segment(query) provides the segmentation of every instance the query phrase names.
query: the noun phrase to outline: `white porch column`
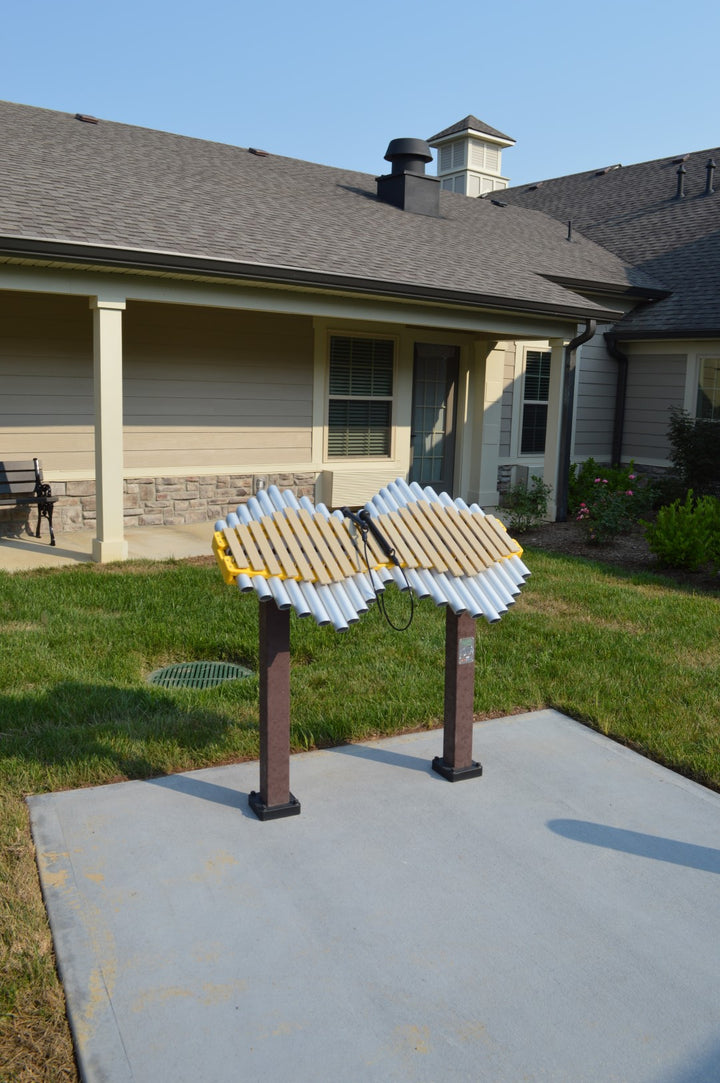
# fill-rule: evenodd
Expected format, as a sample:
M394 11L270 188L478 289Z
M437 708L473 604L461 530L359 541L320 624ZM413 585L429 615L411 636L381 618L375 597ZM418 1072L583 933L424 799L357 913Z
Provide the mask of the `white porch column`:
M123 531L123 404L122 381L122 313L125 308L125 301L108 301L93 296L90 300L93 318L95 440L95 473L97 512L97 535L93 542L93 560L104 562L127 559L128 550Z
M479 471L477 477L477 492L473 497L481 507L496 507L499 503L498 480L498 465L501 428L503 383L503 368L505 356L504 343L499 346L495 343L477 343L476 348L476 368L480 398L475 414L475 423L480 426L479 455Z
M553 486L548 500L547 513L549 520L554 522L557 514L557 491L563 394L564 352L564 342L560 339L553 339L549 342L551 349L551 361L543 477L545 483Z

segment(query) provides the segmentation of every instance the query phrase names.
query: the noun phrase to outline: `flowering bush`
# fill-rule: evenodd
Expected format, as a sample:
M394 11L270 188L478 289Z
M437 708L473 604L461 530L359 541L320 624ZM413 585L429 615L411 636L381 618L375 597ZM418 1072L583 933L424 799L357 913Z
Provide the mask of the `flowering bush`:
M568 491L568 503L570 512L575 514L579 511L581 503L590 504L596 496L597 482L598 478L614 491L625 492L630 489L634 493L642 487L644 492L647 486L646 480L639 477L632 460L627 466L615 467L598 463L594 458L590 457L581 464L573 463L570 468Z
M645 480L636 473L633 462L621 467L600 466L593 458L589 458L582 465L572 464L569 481L569 504L570 512L582 527L589 541L600 545L608 543L619 534L627 532L647 513L652 503L652 490Z
M613 486L607 477L597 475L593 482L593 487L585 500L581 501L575 513L575 518L581 525L589 541L599 545L608 543L619 534L628 532L639 520L646 509L647 503L641 490L630 487L622 489ZM629 487L638 480L636 474L628 473L626 481Z

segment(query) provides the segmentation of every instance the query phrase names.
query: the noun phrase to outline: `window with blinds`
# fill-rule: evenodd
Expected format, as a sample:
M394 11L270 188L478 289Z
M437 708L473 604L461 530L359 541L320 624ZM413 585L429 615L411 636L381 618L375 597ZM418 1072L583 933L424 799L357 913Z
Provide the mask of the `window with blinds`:
M390 340L333 336L330 340L328 429L328 457L376 457L389 456L391 452L392 403L394 371L394 343Z
M520 450L522 454L543 454L545 449L549 392L551 351L528 350L526 354L521 435L521 446Z

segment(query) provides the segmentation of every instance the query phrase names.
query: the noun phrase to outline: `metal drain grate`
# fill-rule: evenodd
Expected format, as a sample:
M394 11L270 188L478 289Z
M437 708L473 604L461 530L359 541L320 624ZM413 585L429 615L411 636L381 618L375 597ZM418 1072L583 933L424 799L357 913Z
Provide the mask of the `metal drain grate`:
M242 665L220 662L199 661L195 662L176 663L155 671L148 676L148 683L165 687L180 687L203 688L212 687L229 680L237 680L252 676L252 671Z

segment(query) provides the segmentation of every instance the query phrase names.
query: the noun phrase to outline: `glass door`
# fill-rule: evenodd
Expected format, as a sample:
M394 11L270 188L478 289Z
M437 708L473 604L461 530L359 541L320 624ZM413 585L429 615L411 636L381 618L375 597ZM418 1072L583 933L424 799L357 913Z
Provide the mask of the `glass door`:
M452 495L455 453L455 434L457 385L460 347L420 343L415 344L411 435L411 460L410 479L424 487L429 485L438 492L447 492Z

